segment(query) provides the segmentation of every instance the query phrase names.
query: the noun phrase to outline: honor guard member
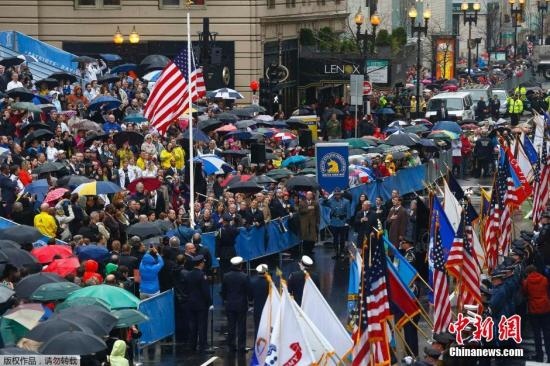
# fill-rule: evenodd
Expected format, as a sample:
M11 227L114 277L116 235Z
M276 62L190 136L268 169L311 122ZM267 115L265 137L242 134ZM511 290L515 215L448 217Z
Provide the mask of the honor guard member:
M418 356L418 334L416 326L410 322L406 322L403 327L404 334L405 340L409 346L412 353L411 356L416 357ZM405 259L409 263L414 267L416 261L416 257L413 240L407 237L405 237L400 243L400 248L402 252ZM417 298L419 294L418 288L414 282L409 286L409 287ZM417 315L412 318L412 323L413 321L417 326L421 315Z
M249 291L250 285L248 276L242 270L243 258L239 256L230 259L231 266L231 270L223 275L221 291L221 296L224 301L228 324L228 330L227 345L230 351L246 352L246 319L248 307Z
M269 293L270 283L268 277L268 264L261 264L256 267L256 275L250 278L250 296L253 302L253 315L254 319L255 339L257 334L259 325L261 318L262 311Z
M330 207L330 229L333 236L333 242L335 249L335 255L332 259L344 258L344 252L345 242L347 238L348 227L348 221L350 217L350 205L349 200L343 198L341 188L334 188L333 197L323 202L324 205Z
M197 255L191 259L195 267L186 275L186 286L188 293L188 310L191 315L189 319L190 336L189 339L191 350L196 351L198 342L198 352L207 352L208 347L207 340L208 311L212 303L209 285L206 274L204 272L205 261L203 255Z
M227 213L222 216L222 226L219 230L217 234L217 249L216 253L218 253L220 260L220 270L222 275L228 271L230 267L230 259L236 255L235 244L235 240L239 232L237 228L231 224L232 217Z
M317 275L311 271L313 263L313 261L308 255L303 255L299 264L300 270L291 273L288 279L288 290L293 297L299 306L301 304L306 277L306 273L311 277L315 284L319 287L319 283Z

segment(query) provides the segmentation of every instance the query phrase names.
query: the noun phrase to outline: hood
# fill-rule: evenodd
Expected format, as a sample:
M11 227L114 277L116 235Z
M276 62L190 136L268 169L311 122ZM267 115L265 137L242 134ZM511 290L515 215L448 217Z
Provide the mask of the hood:
M156 263L157 261L151 254L147 253L143 256L142 261L142 263L146 265L152 265Z
M105 275L108 275L117 271L119 266L113 263L108 263L105 267Z
M88 272L97 272L99 267L97 262L93 260L87 260L85 264L85 271Z
M112 350L110 356L111 354L111 357L116 356L120 357L124 357L125 356L126 348L127 347L125 342L122 340L118 340L114 342Z
M536 272L532 272L527 276L527 280L529 283L538 284L546 280L546 277L540 273Z

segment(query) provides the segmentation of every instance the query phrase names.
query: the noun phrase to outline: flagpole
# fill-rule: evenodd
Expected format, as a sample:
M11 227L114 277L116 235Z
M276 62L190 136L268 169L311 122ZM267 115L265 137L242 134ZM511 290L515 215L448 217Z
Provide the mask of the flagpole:
M188 57L187 61L188 89L188 98L187 102L188 106L188 118L189 140L189 184L190 194L189 205L190 213L189 217L190 223L190 227L194 228L195 224L194 209L195 194L194 181L194 151L193 130L192 107L192 89L191 64L192 60L191 47L191 32L190 13L188 10L187 15L187 53Z

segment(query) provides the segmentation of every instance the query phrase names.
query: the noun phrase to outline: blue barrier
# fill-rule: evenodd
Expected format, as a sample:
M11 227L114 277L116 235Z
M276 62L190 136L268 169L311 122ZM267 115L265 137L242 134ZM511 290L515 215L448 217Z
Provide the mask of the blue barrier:
M211 254L212 260L212 267L219 267L219 263L215 254L216 254L216 240L215 233L211 232L211 233L202 234L201 237L201 242L204 246L208 248Z
M174 334L175 332L175 319L174 298L174 294L173 290L169 290L140 302L138 310L148 316L149 320L146 322L139 324L139 328L142 333L139 343L139 347L145 347Z

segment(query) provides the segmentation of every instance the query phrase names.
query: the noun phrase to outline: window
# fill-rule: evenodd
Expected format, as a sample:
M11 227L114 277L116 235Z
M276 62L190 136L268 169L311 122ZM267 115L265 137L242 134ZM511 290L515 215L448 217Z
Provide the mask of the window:
M159 7L162 8L182 8L188 5L188 0L159 0ZM202 6L205 4L205 0L191 0L191 6Z
M110 8L117 7L117 8L121 6L121 0L75 0L75 3L76 7L83 8Z
M296 0L286 0L286 7L288 8L295 7L296 5Z
M267 0L267 7L270 8L275 8L275 1L277 0Z

